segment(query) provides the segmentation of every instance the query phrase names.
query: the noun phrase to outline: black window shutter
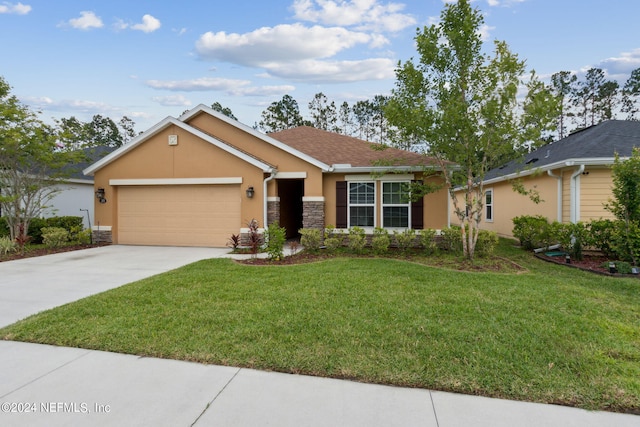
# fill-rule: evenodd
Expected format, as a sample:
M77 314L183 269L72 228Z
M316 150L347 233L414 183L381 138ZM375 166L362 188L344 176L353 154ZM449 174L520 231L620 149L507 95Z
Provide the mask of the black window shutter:
M415 201L412 201L411 206L411 228L417 230L424 229L424 196L419 199ZM419 183L422 181L413 181Z
M348 228L347 219L347 210L348 206L347 191L347 181L337 181L336 184L336 228Z

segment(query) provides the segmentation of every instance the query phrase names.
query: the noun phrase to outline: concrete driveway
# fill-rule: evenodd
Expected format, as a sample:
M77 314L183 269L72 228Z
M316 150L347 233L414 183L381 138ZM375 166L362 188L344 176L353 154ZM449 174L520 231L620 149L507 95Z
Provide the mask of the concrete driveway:
M107 246L0 263L0 326L6 326L30 315L138 280L171 270L202 259L223 257L229 252L227 248L166 247L111 245Z

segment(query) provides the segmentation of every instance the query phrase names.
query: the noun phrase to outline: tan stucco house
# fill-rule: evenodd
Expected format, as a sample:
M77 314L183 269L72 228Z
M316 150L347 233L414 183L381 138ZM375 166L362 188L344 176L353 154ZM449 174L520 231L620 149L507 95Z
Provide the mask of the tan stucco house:
M494 231L503 236L512 236L513 223L512 218L523 215L541 215L552 221L567 223L586 222L593 219L606 218L614 218L603 206L611 197L612 181L611 166L614 162L616 153L623 159L630 156L633 147L640 147L640 121L609 120L573 133L567 137L544 146L528 154L521 160L508 163L487 173L484 182L484 211L481 228ZM513 180L521 180L526 190L537 190L542 201L536 204L528 197L515 192L512 185Z
M391 148L375 150L372 144L358 139L309 127L300 127L267 135L200 104L177 119L169 116L130 142L84 170L85 175L93 175L96 194L94 230L119 244L202 246L224 246L232 234L246 233L249 221L256 218L261 228L276 221L287 230L288 237L295 236L300 228L323 228L329 224L345 229L358 225L371 232L377 226L399 230L410 228L442 228L448 225L448 194L445 188L413 203L406 200L404 183L423 179L439 183L444 180L435 173L423 178L423 173L437 169L431 159L419 154Z

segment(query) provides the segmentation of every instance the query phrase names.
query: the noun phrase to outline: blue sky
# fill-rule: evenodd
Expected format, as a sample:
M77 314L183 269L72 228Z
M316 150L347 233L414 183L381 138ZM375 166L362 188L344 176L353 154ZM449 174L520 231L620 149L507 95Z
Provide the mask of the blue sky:
M297 100L304 114L308 102L320 91L338 104L372 98L377 94L389 94L394 84L394 66L415 54L413 40L417 29L436 21L447 0L258 0L246 1L68 0L60 1L42 0L0 1L0 73L13 88L12 92L33 109L42 111L42 120L74 116L87 122L96 113L118 120L125 115L135 120L138 132L146 129L169 115L176 116L200 103L210 105L216 101L231 109L240 121L252 126L266 107L287 93ZM486 40L501 39L543 78L562 70L584 73L590 67L602 67L610 78L624 83L632 69L640 67L640 2L633 0L477 0L472 3L484 13Z

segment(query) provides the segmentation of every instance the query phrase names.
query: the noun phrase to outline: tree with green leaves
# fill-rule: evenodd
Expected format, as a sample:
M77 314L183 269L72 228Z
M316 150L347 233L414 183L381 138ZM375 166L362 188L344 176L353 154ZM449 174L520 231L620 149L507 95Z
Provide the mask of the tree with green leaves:
M211 108L215 111L219 112L230 118L235 119L233 120L238 120L236 116L233 113L231 109L227 107L223 107L220 103L216 101L211 106Z
M279 131L309 124L309 122L305 121L301 115L297 101L289 95L284 95L282 100L272 103L266 110L262 112L262 118L258 125L260 129L267 133Z
M334 101L329 102L325 94L321 92L315 95L312 101L309 101L308 108L311 118L311 125L316 128L328 131L338 131L337 122L337 113L335 103Z
M525 69L524 62L511 52L504 41L495 41L493 54L484 53L481 31L484 19L480 10L471 7L469 0L445 4L438 23L419 30L415 39L419 57L418 61L411 60L399 65L396 71L397 82L386 109L387 117L403 136L416 140L425 141L429 146L428 154L436 159L449 190L454 212L460 221L464 255L473 260L484 204L483 179L492 159L500 157L504 152L514 150L511 142L523 139L519 114L528 114L519 105L517 94ZM459 201L455 190L462 187L462 197ZM451 162L455 162L458 168L452 168Z
M67 166L78 160L79 152L68 152L59 149L58 136L54 129L38 119L37 115L10 93L11 86L0 76L0 209L9 227L10 237L23 247L26 242L29 225L32 219L39 216L49 207L48 203L61 191L56 185L72 172Z
M555 94L559 99L559 109L557 123L557 130L559 139L561 139L568 135L567 124L568 118L572 115L570 106L571 102L571 96L574 92L574 88L577 83L577 76L569 71L561 71L551 76L551 86Z
M636 68L631 72L630 76L625 83L622 90L622 104L621 111L627 114L627 120L638 120L636 115L639 111L638 106L638 102L640 99L640 68Z

